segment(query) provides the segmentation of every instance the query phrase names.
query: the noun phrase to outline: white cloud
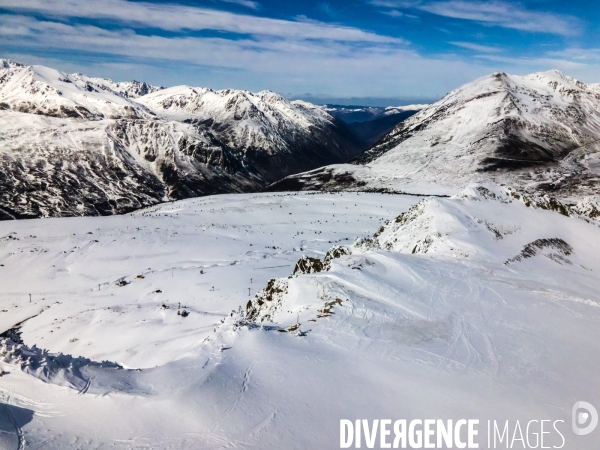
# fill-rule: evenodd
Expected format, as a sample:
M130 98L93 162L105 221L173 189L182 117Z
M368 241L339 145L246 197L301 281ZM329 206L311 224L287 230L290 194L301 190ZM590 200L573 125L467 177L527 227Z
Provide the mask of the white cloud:
M402 46L392 45L349 45L345 42L333 41L323 45L321 41L280 39L261 37L234 40L219 38L145 36L129 30L108 30L88 25L78 25L38 20L29 16L0 16L0 27L12 26L28 32L17 35L2 35L3 45L12 48L25 48L28 54L56 54L68 50L73 53L102 54L110 50L112 62L125 63L136 61L162 69L169 66L187 69L187 84L198 84L193 80L201 80L206 85L217 88L232 87L251 89L271 89L287 93L315 92L332 95L413 96L426 92L432 95L445 92L455 85L491 71L484 63L476 64L424 57ZM70 69L89 73L88 64L81 64L76 69L72 63ZM225 76L210 75L214 68L221 68L227 71ZM163 78L155 82L173 84ZM147 65L143 72L148 73Z
M2 0L4 7L12 5L15 15L0 15L0 38L3 48L12 50L13 55L23 54L27 63L38 57L36 62L92 75L130 77L165 85L187 83L219 88L231 87L255 90L270 89L285 93L309 92L334 96L352 96L409 97L418 95L437 96L475 78L498 70L523 73L554 68L565 69L568 63L559 57L533 60L515 58L506 60L477 48L484 56L468 60L456 55L422 56L399 39L368 32L355 28L330 25L302 18L292 21L278 20L189 7L154 5L107 0L101 11L85 2L47 0L44 4L30 0ZM176 37L139 34L135 27L136 23L171 30L208 29L240 33L237 40L224 37L200 37L182 33ZM128 26L105 28L62 20L66 17L89 17L85 14L98 18L127 18ZM592 75L595 81L597 66L580 64L572 69L584 81ZM19 13L17 5L54 18L46 20ZM455 42L463 46L472 44ZM76 3L79 8L70 9Z
M261 4L257 2L249 0L221 0L222 2L236 4L247 7L251 9L257 10L261 8Z
M383 14L388 15L392 17L400 17L404 16L404 13L394 9L389 10L379 11Z
M538 57L522 57L516 58L497 55L477 55L476 58L501 64L512 69L513 73L524 75L534 72L546 71L552 69L557 69L568 75L587 83L593 82L597 82L598 76L600 72L600 64L591 64L550 56L552 55L549 54Z
M420 6L423 2L419 0L370 0L367 2L375 6L393 8L414 8Z
M2 0L2 7L15 11L40 13L53 18L75 17L97 19L109 19L128 26L158 28L171 31L194 30L214 30L242 34L269 36L288 39L316 39L353 42L362 42L396 44L405 44L405 40L361 30L357 28L333 25L315 21L292 21L247 15L196 7L134 2L119 0L103 0L100 8L96 2L75 0Z
M563 50L550 52L547 55L559 58L573 60L582 62L589 61L600 61L600 48L589 48L571 47Z
M531 32L558 34L566 36L580 34L581 26L578 19L570 16L527 10L517 3L500 1L477 1L451 0L444 2L433 2L420 5L418 8L437 15L448 17L475 21L480 23Z
M576 35L581 32L581 23L576 17L526 9L520 3L498 0L460 0L438 1L408 0L368 0L373 6L389 8L393 10L404 9L417 9L441 16L474 21L483 24L531 32L556 34L565 36Z
M271 39L258 36L254 39L247 38L235 40L220 38L176 37L149 36L137 34L130 29L109 30L89 25L72 25L63 23L37 20L33 18L21 16L0 16L0 28L12 26L22 31L17 35L3 35L4 44L26 44L30 48L46 48L104 52L109 49L111 54L134 57L186 61L195 64L229 67L263 67L267 60L274 59L273 63L278 67L282 60L295 60L297 65L305 57L316 55L327 57L337 55L360 55L361 53L388 54L397 53L400 49L384 47L367 50L356 49L341 42L331 42L326 45L308 40Z

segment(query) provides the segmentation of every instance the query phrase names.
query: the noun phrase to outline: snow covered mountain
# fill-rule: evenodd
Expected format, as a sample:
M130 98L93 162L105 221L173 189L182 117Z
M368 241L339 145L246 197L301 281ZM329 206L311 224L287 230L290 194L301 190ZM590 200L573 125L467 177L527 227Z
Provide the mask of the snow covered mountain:
M148 94L153 93L159 90L165 89L164 87L151 85L136 80L125 82L115 82L107 78L87 77L85 74L77 73L70 76L71 79L78 80L91 84L93 87L105 90L109 89L127 98L135 99Z
M598 194L600 185L600 88L598 84L584 84L557 71L550 71L526 76L515 76L497 73L478 79L451 92L442 99L400 124L379 143L353 160L354 165L333 166L290 177L276 184L268 189L368 189L440 194L450 194L469 182L490 181L506 183L528 189L554 191L564 198Z
M115 83L109 80L87 77L81 74L68 75L53 69L41 66L27 66L7 60L0 60L0 108L11 111L60 118L74 118L91 120L129 118L148 118L152 114L140 105L130 101L128 97L135 97L135 92L154 91L160 88L146 85L141 87L137 82L125 83Z
M70 75L43 66L27 66L7 60L0 60L0 136L4 145L0 149L0 218L16 218L108 214L120 213L163 201L216 193L254 191L286 175L345 160L364 149L364 144L340 121L314 106L303 102L290 103L278 94L266 91L257 94L234 90L214 91L202 88L178 87L166 89L138 82L116 83L106 79L92 78L79 74Z
M181 122L205 129L216 137L222 146L239 151L243 167L251 167L261 180L274 181L284 177L286 173L302 171L306 165L316 167L324 165L326 160L335 159L342 162L359 151L363 144L342 121L334 118L319 107L303 101L290 102L280 95L270 91L263 91L256 93L229 89L218 91L209 89L181 86L162 90L137 99L164 120Z

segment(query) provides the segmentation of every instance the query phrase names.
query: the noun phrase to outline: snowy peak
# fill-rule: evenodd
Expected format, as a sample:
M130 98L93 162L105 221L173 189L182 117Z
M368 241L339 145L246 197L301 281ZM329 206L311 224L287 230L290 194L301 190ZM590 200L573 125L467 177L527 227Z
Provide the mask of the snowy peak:
M426 181L442 187L438 192L448 192L474 181L489 181L502 182L508 178L510 184L564 191L564 195L587 195L586 192L578 193L582 181L595 177L590 171L594 166L600 140L600 96L593 85L586 85L555 70L524 76L515 76L502 73L496 73L480 78L453 91L439 101L418 113L398 126L376 146L356 158L356 164L367 164L389 179L403 180L403 184Z
M0 59L0 69L4 69L19 68L25 67L25 65L14 61L9 59Z
M100 78L88 77L80 73L77 73L69 76L73 80L83 81L88 86L102 90L109 90L126 98L133 99L164 89L164 87L156 86L134 80L127 82L115 82L106 78Z
M554 69L548 71L531 74L520 78L534 84L532 87L539 91L543 91L545 86L549 86L550 90L561 92L565 92L571 89L578 90L587 90L588 86L572 77L566 75L558 70Z
M205 88L185 86L178 86L158 91L142 97L139 101L163 116L174 115L178 116L187 115L203 120L210 118L228 121L250 121L256 126L285 127L292 122L308 128L313 120L332 121L332 117L318 108L310 108L290 102L279 94L269 91L254 93L248 91L228 89L217 91Z
M538 73L525 76L515 76L499 72L482 77L451 92L439 101L431 105L411 120L416 122L439 113L441 109L466 105L473 102L477 104L474 108L481 108L485 109L500 108L496 113L498 118L510 116L533 116L540 114L553 118L552 113L557 114L557 109L563 109L572 105L576 108L578 102L588 100L597 104L593 108L597 112L600 99L596 95L594 85L587 85L567 76L556 70ZM474 111L467 111L460 116L465 116Z
M292 189L358 190L451 195L471 182L505 183L532 192L550 192L558 197L576 202L583 197L600 194L600 92L597 84L586 84L555 70L523 76L517 76L499 72L479 78L454 90L438 101L405 120L368 150L350 161L354 166L333 166L290 177L269 187L271 191Z
M109 80L92 79L79 74L70 75L44 66L27 66L4 60L0 66L0 103L3 109L11 109L15 111L56 117L92 120L100 120L106 118L133 118L146 117L150 115L146 108L128 99L129 91L155 89L151 87L124 83L120 85Z
M260 149L272 157L282 153L291 153L289 149L302 146L320 160L321 158L316 154L319 140L329 141L326 130L335 129L335 134L340 134L340 138L334 146L341 150L340 156L336 158L340 162L350 157L362 144L352 133L336 122L334 118L319 108L310 108L303 105L292 103L277 93L266 91L254 93L248 91L229 89L216 91L205 88L185 86L178 86L158 91L141 97L136 100L165 120L176 120L207 128L212 133L216 133L221 141L230 148L253 149ZM274 158L271 162L264 162L269 167L260 171L261 176L273 181L281 177L284 172L278 169ZM349 147L353 149L349 152L342 150Z

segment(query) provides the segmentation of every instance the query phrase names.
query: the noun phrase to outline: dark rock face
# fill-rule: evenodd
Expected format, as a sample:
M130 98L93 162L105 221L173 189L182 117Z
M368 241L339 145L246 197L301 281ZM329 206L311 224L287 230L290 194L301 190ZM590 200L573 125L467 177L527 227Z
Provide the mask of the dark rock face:
M511 264L511 263L523 261L524 259L531 258L539 254L542 254L547 257L560 264L571 264L571 261L566 258L573 253L573 248L563 240L558 238L550 238L548 239L538 239L524 246L521 252L516 256L506 261L505 265Z
M406 111L381 117L371 120L360 122L355 122L348 125L367 145L371 146L375 145L399 124L419 111Z
M348 189L354 189L366 186L366 182L355 178L351 172L338 171L325 167L301 174L303 176L293 175L289 176L269 185L262 190L266 192L303 191L317 190L330 191L342 191Z
M323 264L319 258L315 258L306 256L303 256L297 263L293 272L293 275L309 274L313 273L317 273L323 271Z
M141 170L130 157L116 149L113 154L96 154L92 152L72 151L66 147L57 151L41 154L33 149L27 149L17 157L5 154L0 156L0 209L12 218L20 219L25 218L91 215L107 215L126 212L160 201L164 195L164 188L157 178Z
M334 118L330 127L324 128L313 127L310 131L310 136L284 137L291 151L285 152L279 152L274 147L268 155L263 152L246 152L247 164L251 164L260 176L268 182L273 182L293 173L301 172L334 163L340 163L344 162L366 147L364 143L342 122Z
M143 121L119 121L106 128L101 144L91 145L85 150L60 145L49 147L23 146L18 153L0 154L0 210L5 211L4 218L23 218L121 214L163 201L227 192L244 192L260 189L261 183L245 171L229 150L183 135L177 140L169 133L169 127L159 123L147 123ZM148 165L138 163L142 157Z

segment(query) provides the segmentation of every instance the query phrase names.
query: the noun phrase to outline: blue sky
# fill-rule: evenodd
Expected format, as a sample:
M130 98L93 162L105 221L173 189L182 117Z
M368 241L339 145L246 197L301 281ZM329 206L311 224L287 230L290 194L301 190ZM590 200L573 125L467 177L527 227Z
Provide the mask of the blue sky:
M554 0L501 1L445 0L181 0L177 1L77 0L0 0L0 56L31 64L44 64L70 72L77 71L118 80L136 79L167 86L183 84L216 88L270 89L291 97L341 103L399 104L434 100L458 86L475 78L495 71L523 74L556 68L585 82L600 82L600 2L593 0L560 1Z

